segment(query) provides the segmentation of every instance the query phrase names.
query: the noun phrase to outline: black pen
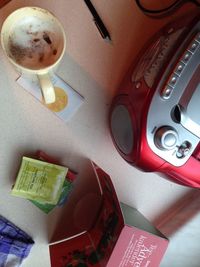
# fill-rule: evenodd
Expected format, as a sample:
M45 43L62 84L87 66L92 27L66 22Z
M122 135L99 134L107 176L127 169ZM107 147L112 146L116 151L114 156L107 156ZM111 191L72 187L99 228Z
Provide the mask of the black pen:
M87 6L93 17L94 22L100 33L103 39L107 40L111 40L111 39L110 35L103 22L98 14L96 10L92 4L90 0L84 0L84 1Z

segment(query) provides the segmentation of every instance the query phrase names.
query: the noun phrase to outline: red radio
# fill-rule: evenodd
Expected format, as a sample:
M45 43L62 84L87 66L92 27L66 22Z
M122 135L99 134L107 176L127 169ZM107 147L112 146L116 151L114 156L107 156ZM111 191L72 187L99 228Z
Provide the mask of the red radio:
M144 171L151 172L157 172L180 184L200 188L200 80L200 13L195 16L185 16L167 25L153 37L134 62L122 82L118 92L113 101L110 113L110 128L113 141L117 149L123 158L132 165Z

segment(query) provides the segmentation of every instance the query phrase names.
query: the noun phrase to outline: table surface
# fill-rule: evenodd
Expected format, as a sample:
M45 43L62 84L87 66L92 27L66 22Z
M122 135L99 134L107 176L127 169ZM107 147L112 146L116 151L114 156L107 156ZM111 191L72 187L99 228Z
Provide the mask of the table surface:
M108 114L110 103L119 83L131 62L148 38L172 18L156 20L145 16L137 9L133 0L109 0L94 1L96 7L112 37L112 44L107 43L102 39L93 22L91 15L82 0L42 0L13 0L0 10L0 24L14 10L23 6L38 6L50 10L59 18L63 25L67 36L67 47L65 55L57 72L62 78L85 98L84 104L67 124L60 120L33 97L21 88L15 81L18 75L4 56L2 49L0 49L0 75L1 81L0 114L1 136L0 147L1 151L0 158L0 171L1 183L0 190L1 200L0 213L31 235L35 241L35 245L23 266L33 267L37 266L46 267L51 266L48 249L48 241L53 226L63 209L56 209L47 216L29 202L23 199L10 196L10 190L13 183L23 155L32 154L39 149L60 159L63 164L68 166L80 173L89 159L93 160L111 176L120 201L137 208L151 221L159 226L160 221L176 202L191 193L192 189L178 185L164 179L153 173L144 173L127 164L118 154L112 143L108 127ZM184 7L171 17L175 18L188 7Z

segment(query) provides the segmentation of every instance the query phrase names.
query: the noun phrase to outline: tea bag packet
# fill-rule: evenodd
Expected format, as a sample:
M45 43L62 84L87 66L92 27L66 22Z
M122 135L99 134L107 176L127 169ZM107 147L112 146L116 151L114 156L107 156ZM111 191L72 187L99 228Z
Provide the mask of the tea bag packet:
M30 236L23 231L12 223L0 215L0 266L3 267L20 267L23 261L29 254L32 247L34 243Z
M51 211L57 206L63 206L64 204L67 200L73 188L73 184L66 178L63 185L62 190L58 203L56 205L54 204L50 204L41 202L34 200L30 200L32 203L45 213L47 214Z
M59 201L65 179L68 169L68 168L54 164L26 157L23 157L19 172L17 177L16 182L11 192L12 196L17 196L31 200L39 201L39 202L56 205Z
M56 206L62 207L68 199L69 195L70 195L72 190L73 190L73 182L75 181L77 174L77 173L69 169L68 170L65 180L63 184L62 190L58 203L55 205L41 202L34 200L30 200L32 203L45 213L47 214L53 210ZM59 162L54 158L42 151L37 151L36 156L36 158L42 161L48 162L54 164L59 164Z

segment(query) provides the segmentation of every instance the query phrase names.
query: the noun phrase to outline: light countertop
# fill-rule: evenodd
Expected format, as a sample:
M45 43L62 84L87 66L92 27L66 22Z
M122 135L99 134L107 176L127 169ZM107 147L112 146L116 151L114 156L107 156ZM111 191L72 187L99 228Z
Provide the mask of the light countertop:
M27 201L10 195L10 190L23 154L33 153L39 149L60 159L62 163L79 172L83 170L88 158L94 161L110 175L115 186L120 201L137 208L145 216L157 225L161 225L160 219L165 218L165 213L179 200L191 193L192 189L178 185L164 179L153 173L144 173L130 166L119 156L112 143L108 127L108 113L111 100L121 79L137 53L149 37L170 19L156 20L145 17L137 8L133 0L109 0L94 1L97 9L111 35L112 43L107 43L102 39L93 22L91 16L82 0L13 0L0 10L0 24L14 10L23 6L38 6L50 10L59 18L63 25L67 36L67 50L57 73L86 99L84 104L68 123L64 123L51 113L34 98L20 87L15 81L18 75L4 56L2 49L0 49L0 110L0 125L1 131L0 152L0 176L1 180L0 189L0 213L31 235L35 241L35 245L23 266L32 267L50 267L50 261L48 247L48 237L52 228L51 224L56 221L61 211L55 210L47 216ZM174 17L183 11L180 10Z

